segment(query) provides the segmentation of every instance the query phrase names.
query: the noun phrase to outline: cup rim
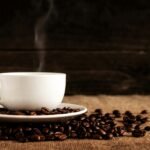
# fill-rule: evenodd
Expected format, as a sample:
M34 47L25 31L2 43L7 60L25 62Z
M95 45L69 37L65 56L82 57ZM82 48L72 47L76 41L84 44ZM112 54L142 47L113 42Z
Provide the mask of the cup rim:
M2 72L4 73L0 73L0 76L17 76L21 77L24 76L22 77L27 76L25 77L30 76L49 76L53 75L51 76L57 75L61 75L66 76L66 73L58 72Z

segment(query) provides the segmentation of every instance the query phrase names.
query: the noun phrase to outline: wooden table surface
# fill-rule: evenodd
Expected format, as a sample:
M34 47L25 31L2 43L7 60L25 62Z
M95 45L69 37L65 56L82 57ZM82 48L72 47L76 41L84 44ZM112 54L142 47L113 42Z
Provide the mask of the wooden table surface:
M119 149L128 150L149 150L150 148L150 133L147 133L145 137L139 138L127 137L117 138L110 140L91 140L87 139L81 140L76 140L72 139L63 141L58 141L38 142L20 143L12 141L1 141L0 144L0 150L35 150L33 149L42 150L74 150L72 149L81 150L104 150L102 149L110 150L108 149L115 150L121 150ZM78 104L83 105L87 107L89 112L93 111L96 108L101 108L106 112L110 112L114 109L119 109L122 113L126 110L130 110L133 112L137 113L144 109L147 109L150 113L150 96L141 96L137 95L127 96L107 96L103 95L95 96L85 96L82 95L78 96L67 96L64 98L64 102L66 102Z

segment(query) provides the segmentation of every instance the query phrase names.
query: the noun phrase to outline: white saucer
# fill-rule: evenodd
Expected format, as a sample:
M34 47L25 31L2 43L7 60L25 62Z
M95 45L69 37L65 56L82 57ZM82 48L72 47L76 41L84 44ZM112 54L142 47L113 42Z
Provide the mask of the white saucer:
M4 121L11 122L53 122L64 121L72 118L82 114L86 112L87 110L87 108L83 106L79 105L66 103L63 103L59 105L58 108L69 107L75 109L80 109L80 111L76 112L69 113L65 114L61 114L45 115L30 116L22 115L14 115L0 114L0 122Z

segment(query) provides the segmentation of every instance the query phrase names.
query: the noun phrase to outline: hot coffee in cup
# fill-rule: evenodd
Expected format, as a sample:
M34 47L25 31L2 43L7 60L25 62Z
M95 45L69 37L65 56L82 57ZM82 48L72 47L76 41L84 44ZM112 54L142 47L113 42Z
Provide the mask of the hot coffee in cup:
M46 107L50 109L53 109L57 107L62 101L64 96L66 84L66 74L62 73L49 73L29 72L16 72L12 73L0 73L0 104L9 109L16 110L38 110L45 106Z

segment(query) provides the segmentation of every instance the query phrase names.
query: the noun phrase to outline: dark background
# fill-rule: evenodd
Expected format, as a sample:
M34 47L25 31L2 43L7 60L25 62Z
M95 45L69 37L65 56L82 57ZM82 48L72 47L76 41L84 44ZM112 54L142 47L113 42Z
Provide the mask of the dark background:
M144 0L71 0L2 0L0 3L0 72L19 71L36 71L67 72L67 87L66 94L133 94L137 93L142 94L149 94L150 90L150 8L150 0Z

